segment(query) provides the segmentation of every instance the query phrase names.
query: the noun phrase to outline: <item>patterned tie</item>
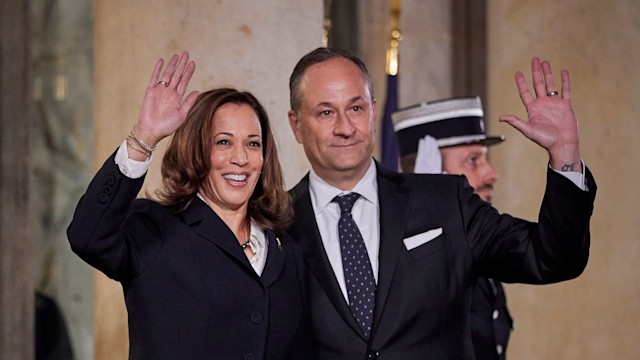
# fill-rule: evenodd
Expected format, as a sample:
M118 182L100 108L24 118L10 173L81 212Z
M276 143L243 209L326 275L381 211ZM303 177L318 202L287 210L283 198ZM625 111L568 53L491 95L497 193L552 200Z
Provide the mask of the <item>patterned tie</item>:
M375 301L375 294L376 286L368 254L361 234L355 222L352 217L351 210L355 202L360 196L356 192L341 196L337 196L332 200L340 205L341 215L338 224L338 232L340 241L342 261L345 280L352 313L363 331L366 337L369 337L371 331Z

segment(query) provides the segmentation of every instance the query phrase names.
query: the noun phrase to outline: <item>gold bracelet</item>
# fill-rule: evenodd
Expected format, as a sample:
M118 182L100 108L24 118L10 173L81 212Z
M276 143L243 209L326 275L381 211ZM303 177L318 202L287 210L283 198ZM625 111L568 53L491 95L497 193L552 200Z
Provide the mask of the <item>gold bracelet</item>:
M157 146L154 146L153 148L147 145L143 142L140 140L135 131L135 128L136 124L133 124L131 128L130 132L133 136L133 138L142 148L151 153L151 152L155 151Z
M151 155L152 154L142 149L138 148L132 144L128 139L133 137L129 135L128 136L127 140L126 138L127 146L129 147L133 150L140 153L146 155L144 156L150 157Z
M131 148L131 149L147 156L148 157L152 156L151 155L151 153L139 148L135 147L129 140L129 138L134 138L130 135L128 135L126 140L127 146Z

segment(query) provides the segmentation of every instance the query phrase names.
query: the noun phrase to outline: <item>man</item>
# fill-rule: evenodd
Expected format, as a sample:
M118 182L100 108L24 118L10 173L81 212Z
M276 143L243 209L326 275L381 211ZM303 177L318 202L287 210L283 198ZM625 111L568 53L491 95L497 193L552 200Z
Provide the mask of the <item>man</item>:
M578 144L577 124L569 99L569 79L567 71L562 73L562 97L557 95L549 63L533 58L532 65L536 98L530 94L522 73L516 73L516 82L529 116L528 122L511 115L501 117L548 151L550 158L546 193L541 208L540 224L533 223L500 214L487 203L478 198L462 176L431 174L400 174L386 170L373 160L376 106L367 69L359 59L341 50L319 48L304 56L295 67L290 79L291 107L288 116L295 138L302 144L313 170L292 189L296 220L290 231L301 245L308 269L309 305L317 358L330 360L377 359L473 359L469 317L471 293L478 276L492 277L504 282L550 283L577 277L583 270L588 260L589 224L595 192L594 179L581 162ZM576 173L557 174L562 169Z
M393 112L392 117L400 149L402 170L406 173L443 173L464 175L479 197L490 203L494 184L499 177L487 158L488 147L504 141L504 136L487 136L485 132L484 114L480 98L475 96L448 99L415 105ZM504 290L500 282L493 279L480 277L473 291L471 306L471 329L474 351L477 359L490 360L505 360L506 350L513 322L507 307Z

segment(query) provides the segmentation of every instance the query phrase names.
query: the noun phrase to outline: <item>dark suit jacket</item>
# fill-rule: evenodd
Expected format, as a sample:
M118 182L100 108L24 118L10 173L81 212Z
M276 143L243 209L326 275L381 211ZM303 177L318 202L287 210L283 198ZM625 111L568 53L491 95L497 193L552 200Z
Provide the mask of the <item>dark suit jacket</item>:
M489 360L504 360L506 357L506 351L513 322L508 310L503 287L500 282L492 279L482 277L479 278L473 291L471 306L471 326L472 340L476 359Z
M309 344L303 320L304 267L299 249L293 242L282 238L280 248L274 232L266 231L269 242L267 260L261 277L256 274L232 232L204 202L197 198L182 212L174 212L151 200L135 200L144 179L130 179L121 174L112 155L98 172L80 201L68 230L68 237L74 252L91 265L122 284L129 318L130 359L295 359L308 358Z
M542 203L538 224L502 215L475 195L463 176L423 174L400 174L386 170L377 164L377 178L380 213L379 275L372 333L369 341L365 338L355 321L341 292L322 244L312 207L307 176L291 191L295 198L295 223L290 233L301 245L306 264L312 316L312 328L318 359L344 360L373 359L423 360L428 359L474 359L470 329L470 303L473 286L480 275L506 282L551 283L574 278L582 272L587 263L589 246L589 223L596 188L591 173L587 174L589 192L582 191L566 178L549 169L546 192ZM443 233L436 238L408 251L403 242L404 238L442 227Z

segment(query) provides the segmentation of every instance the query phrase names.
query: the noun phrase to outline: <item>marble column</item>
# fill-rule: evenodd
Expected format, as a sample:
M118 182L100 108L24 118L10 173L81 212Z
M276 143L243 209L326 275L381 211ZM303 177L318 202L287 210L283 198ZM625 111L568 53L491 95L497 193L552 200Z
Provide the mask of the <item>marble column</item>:
M48 304L59 312L60 324L39 324L44 329L60 326L61 331L40 335L49 338L55 335L60 342L59 349L68 349L68 341L76 359L91 358L93 351L92 320L93 310L93 285L91 268L75 255L71 250L66 237L66 229L71 220L76 203L83 193L92 175L91 163L93 156L92 78L93 72L93 36L92 4L90 0L33 0L30 5L32 23L30 45L32 53L33 78L31 135L33 140L31 145L33 178L31 191L33 195L34 223L34 266L38 305Z

